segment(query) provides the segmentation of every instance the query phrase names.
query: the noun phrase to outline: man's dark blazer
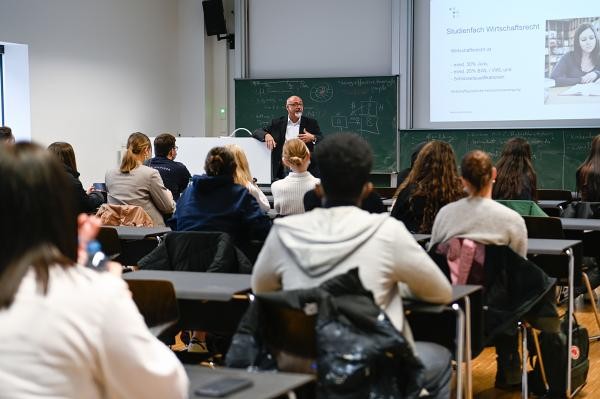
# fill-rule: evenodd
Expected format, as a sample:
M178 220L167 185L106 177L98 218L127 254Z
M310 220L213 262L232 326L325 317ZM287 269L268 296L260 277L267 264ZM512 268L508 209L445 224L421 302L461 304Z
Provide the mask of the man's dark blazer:
M283 164L281 160L282 156L282 151L285 140L287 125L288 115L272 120L270 125L262 129L254 130L253 137L261 141L265 141L265 137L266 133L270 133L273 137L276 143L276 147L271 151L271 177L272 181L285 177ZM316 120L308 117L302 116L300 122L299 132L302 133L305 129L310 133L315 135L317 143L323 138L318 124ZM316 177L319 177L318 169L314 160L311 160L308 171ZM311 141L307 146L312 155L314 149L314 145Z

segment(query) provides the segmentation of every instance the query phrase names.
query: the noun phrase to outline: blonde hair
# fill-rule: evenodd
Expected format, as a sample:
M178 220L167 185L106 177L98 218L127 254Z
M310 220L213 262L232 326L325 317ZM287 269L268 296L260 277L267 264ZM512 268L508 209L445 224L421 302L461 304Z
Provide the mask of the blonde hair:
M151 147L151 143L148 137L144 134L140 132L135 132L130 135L127 142L127 150L122 160L120 167L120 171L123 173L128 173L139 165L138 159L139 155Z
M244 186L249 182L255 184L252 176L247 158L244 151L241 147L236 144L230 144L225 146L233 155L235 162L237 166L236 170L233 176L234 183Z
M294 166L299 167L309 155L309 151L305 143L301 140L296 138L296 139L287 140L284 145L283 150L282 156L285 161Z

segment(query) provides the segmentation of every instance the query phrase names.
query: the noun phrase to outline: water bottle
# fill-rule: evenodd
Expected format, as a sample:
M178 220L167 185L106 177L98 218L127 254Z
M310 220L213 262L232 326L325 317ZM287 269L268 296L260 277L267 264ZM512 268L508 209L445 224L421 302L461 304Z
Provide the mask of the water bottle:
M86 266L99 271L102 271L106 269L106 264L109 259L107 257L102 251L101 244L96 240L91 240L87 245L87 250L88 258Z

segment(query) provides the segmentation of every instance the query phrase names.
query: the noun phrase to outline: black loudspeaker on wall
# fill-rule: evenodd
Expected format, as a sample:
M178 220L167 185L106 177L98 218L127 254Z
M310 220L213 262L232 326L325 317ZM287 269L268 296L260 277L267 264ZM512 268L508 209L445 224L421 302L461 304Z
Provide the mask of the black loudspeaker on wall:
M202 3L203 8L204 18L206 33L209 36L223 34L227 34L227 31L225 22L223 5L222 0L204 0Z

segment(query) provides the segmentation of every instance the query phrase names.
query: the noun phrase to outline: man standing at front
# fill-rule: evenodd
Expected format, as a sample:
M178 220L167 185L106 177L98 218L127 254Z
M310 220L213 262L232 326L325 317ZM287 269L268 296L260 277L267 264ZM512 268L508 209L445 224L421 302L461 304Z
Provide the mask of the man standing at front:
M289 139L298 138L304 142L312 153L315 144L323 138L318 124L316 120L302 115L304 109L303 100L297 96L292 96L287 99L286 104L287 115L273 120L269 126L263 129L256 129L253 136L259 140L265 142L268 149L271 150L271 177L273 181L284 178L286 174L284 168L282 161L282 151L284 142ZM314 163L309 166L308 170L313 176L318 177L318 170Z
M310 288L358 266L359 277L364 287L372 293L376 304L385 311L395 328L403 333L408 342L412 342L410 331L404 318L402 296L408 296L432 303L447 303L451 298L451 286L442 272L415 240L401 222L384 214L370 214L357 206L373 187L368 181L372 165L372 153L367 143L355 134L335 134L324 139L315 152L321 173L321 186L325 200L325 208L318 208L303 214L276 219L254 266L251 281L253 292L258 293L271 291ZM414 346L416 355L426 367L425 388L429 394L428 398L449 398L450 393L449 386L451 374L450 353L444 348L433 343L415 342Z

